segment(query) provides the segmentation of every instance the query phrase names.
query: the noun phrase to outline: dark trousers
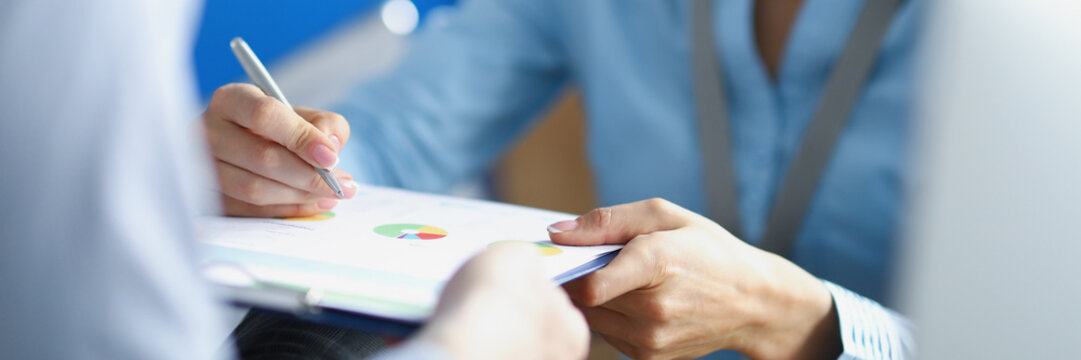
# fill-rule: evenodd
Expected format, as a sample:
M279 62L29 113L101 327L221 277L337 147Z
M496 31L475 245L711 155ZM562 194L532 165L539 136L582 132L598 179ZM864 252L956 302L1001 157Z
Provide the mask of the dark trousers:
M328 360L351 359L362 359L370 356L382 349L386 345L381 337L367 332L305 322L279 315L255 310L251 310L233 332L240 359L324 359Z

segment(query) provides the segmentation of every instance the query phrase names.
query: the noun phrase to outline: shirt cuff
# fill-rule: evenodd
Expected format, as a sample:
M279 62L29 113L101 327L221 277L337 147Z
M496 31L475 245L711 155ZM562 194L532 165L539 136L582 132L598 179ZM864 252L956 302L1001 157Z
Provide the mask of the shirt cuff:
M392 347L380 352L369 360L444 360L454 359L443 348L429 341L415 338L407 341L397 346Z
M867 359L904 359L912 355L915 349L911 334L911 324L904 317L872 300L866 298L828 281L823 281L832 296L837 311L843 350L840 360Z

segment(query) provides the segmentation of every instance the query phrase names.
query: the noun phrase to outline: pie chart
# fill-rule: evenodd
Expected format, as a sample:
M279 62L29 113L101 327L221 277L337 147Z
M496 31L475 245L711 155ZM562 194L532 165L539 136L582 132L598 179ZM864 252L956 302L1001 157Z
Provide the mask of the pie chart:
M442 238L448 235L447 231L441 228L429 225L417 224L389 224L376 227L372 230L377 234L391 238L415 240L433 240Z

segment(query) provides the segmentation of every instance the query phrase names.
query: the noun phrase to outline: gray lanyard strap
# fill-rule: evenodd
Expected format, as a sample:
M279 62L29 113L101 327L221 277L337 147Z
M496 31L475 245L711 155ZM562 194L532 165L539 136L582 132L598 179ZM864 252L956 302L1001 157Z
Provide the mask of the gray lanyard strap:
M776 194L758 247L782 256L789 255L821 176L833 152L838 139L860 94L900 0L868 0L863 8L855 26L826 83L818 105ZM692 0L692 56L695 97L699 126L699 135L708 208L711 219L722 225L737 237L742 237L737 183L731 148L730 122L716 43L713 38L713 0Z

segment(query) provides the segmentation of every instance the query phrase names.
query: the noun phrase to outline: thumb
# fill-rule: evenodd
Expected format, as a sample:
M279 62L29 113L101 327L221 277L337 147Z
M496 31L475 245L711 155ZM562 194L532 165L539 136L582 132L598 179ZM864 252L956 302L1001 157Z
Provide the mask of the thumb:
M643 235L659 231L671 230L683 227L690 223L693 215L691 212L663 199L656 198L647 200L604 208L595 209L575 219L554 223L548 227L551 240L557 244L582 246L587 245L624 244L639 235Z
M340 152L343 146L348 142L350 135L350 126L346 119L341 115L333 112L318 110L301 106L294 107L295 112L329 137L334 145L333 150Z

